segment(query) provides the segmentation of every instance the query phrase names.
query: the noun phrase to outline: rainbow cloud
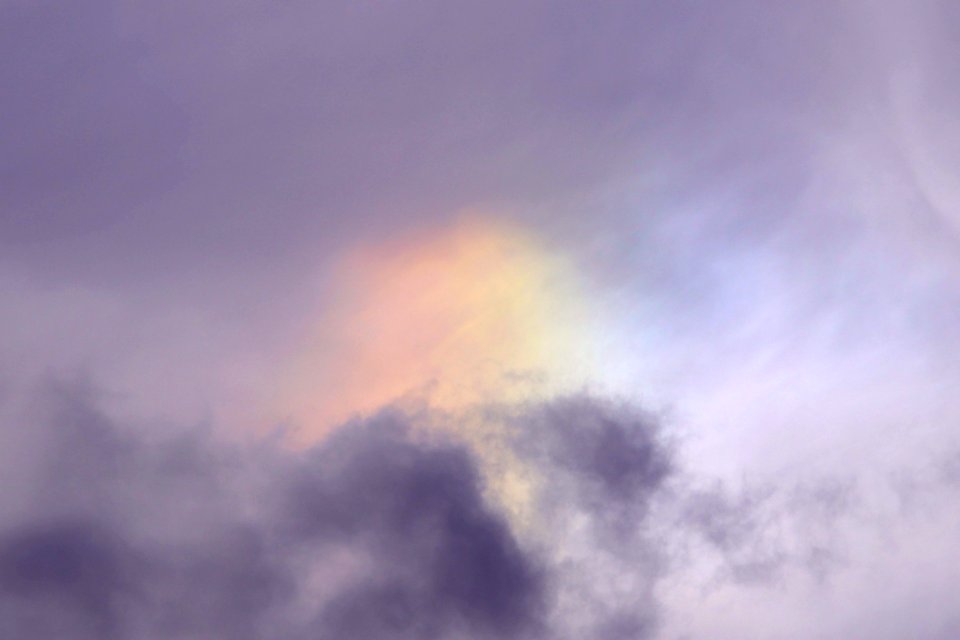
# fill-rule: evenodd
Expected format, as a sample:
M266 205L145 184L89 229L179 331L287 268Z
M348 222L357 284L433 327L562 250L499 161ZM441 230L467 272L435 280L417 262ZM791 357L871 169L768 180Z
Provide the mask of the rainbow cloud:
M498 218L469 215L446 228L423 231L377 245L355 248L341 256L327 310L317 321L315 330L296 358L279 400L284 410L291 411L298 426L297 440L304 445L318 441L348 419L367 416L388 405L398 406L411 415L429 407L426 427L456 432L454 437L470 446L479 461L488 493L522 529L530 521L539 474L520 461L507 443L507 427L478 408L492 404L515 405L584 386L596 373L596 342L585 288L571 262L549 251L529 233ZM437 419L454 413L455 419Z
M415 233L377 245L354 248L341 256L327 306L305 347L300 350L283 385L280 401L311 440L352 416L365 415L391 403L424 403L436 410L456 410L485 401L514 402L581 385L588 380L596 359L586 294L572 263L550 252L527 232L496 217L462 216L453 226Z

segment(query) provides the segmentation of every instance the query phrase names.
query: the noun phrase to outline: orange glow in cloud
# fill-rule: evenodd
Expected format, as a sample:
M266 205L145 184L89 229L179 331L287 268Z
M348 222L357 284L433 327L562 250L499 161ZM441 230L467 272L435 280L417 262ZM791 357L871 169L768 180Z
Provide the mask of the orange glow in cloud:
M515 401L579 377L586 341L582 297L570 266L549 254L525 233L505 223L473 218L444 229L427 231L376 246L360 248L343 256L337 269L333 289L308 347L302 351L284 390L282 401L310 440L350 417L370 413L385 405L404 400L422 401L440 410L455 410L484 400Z

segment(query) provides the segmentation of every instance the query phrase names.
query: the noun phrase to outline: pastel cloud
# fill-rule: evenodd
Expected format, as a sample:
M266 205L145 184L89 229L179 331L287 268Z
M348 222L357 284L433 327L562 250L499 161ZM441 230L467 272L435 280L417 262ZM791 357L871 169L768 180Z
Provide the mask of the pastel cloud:
M595 370L596 355L591 324L589 295L570 264L550 253L519 227L498 217L468 214L452 225L399 237L376 246L364 246L348 250L331 272L323 305L304 347L298 346L288 375L282 380L278 402L307 433L330 428L355 414L366 414L395 401L424 401L436 409L456 409L486 401L518 401L528 394L541 395L587 383Z

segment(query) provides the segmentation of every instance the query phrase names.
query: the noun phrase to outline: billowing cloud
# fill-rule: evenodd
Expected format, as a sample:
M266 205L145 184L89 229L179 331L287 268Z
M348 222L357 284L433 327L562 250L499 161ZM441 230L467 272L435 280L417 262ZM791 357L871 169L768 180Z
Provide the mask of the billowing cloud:
M554 465L568 471L571 507L562 505L562 495L545 485L537 498L547 519L533 524L546 535L518 535L502 506L486 490L475 454L445 431L417 431L406 414L389 409L369 419L348 424L308 450L291 451L268 441L240 448L188 431L178 438L157 438L115 424L104 412L92 390L77 382L48 384L38 397L42 410L29 413L30 433L6 432L7 448L38 462L11 479L0 542L0 631L16 637L126 638L217 637L254 638L531 638L562 637L654 628L656 605L650 593L612 610L598 570L635 553L621 536L637 541L636 535L610 523L607 508L637 509L629 528L642 524L645 501L660 491L669 469L669 454L653 424L627 420L598 400L582 397L519 412L513 417L548 435L556 427L556 440L522 453L541 474ZM657 578L652 564L627 564L621 570L648 590ZM563 530L569 518L585 519L589 527L571 547ZM593 452L584 466L570 456L575 446Z
M581 394L525 403L490 405L477 409L484 419L502 426L485 445L443 421L477 419L477 413L409 413L395 406L345 424L312 446L290 449L277 437L230 444L206 430L180 429L163 437L140 425L121 426L107 411L108 400L82 380L48 382L18 409L8 400L3 442L6 491L0 505L0 632L20 637L117 638L225 637L248 638L554 638L643 639L677 629L676 598L693 585L738 594L740 589L763 588L802 576L824 585L843 579L853 543L874 544L890 515L846 484L825 480L816 486L760 486L735 490L680 467L677 445L657 416L630 404ZM495 480L505 469L527 477L522 510ZM932 475L923 496L935 495L952 484ZM873 519L878 533L863 537L862 522Z

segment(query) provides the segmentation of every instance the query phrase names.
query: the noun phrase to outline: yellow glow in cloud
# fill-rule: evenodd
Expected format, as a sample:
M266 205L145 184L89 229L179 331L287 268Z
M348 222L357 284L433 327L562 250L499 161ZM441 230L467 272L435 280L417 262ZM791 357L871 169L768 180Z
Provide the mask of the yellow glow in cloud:
M336 271L333 290L307 348L302 351L281 400L310 438L316 438L342 421L404 399L416 399L442 410L455 410L483 400L513 401L579 378L589 350L582 294L570 265L550 255L527 234L509 224L474 217L444 229L421 232L377 246L359 248L343 256Z

